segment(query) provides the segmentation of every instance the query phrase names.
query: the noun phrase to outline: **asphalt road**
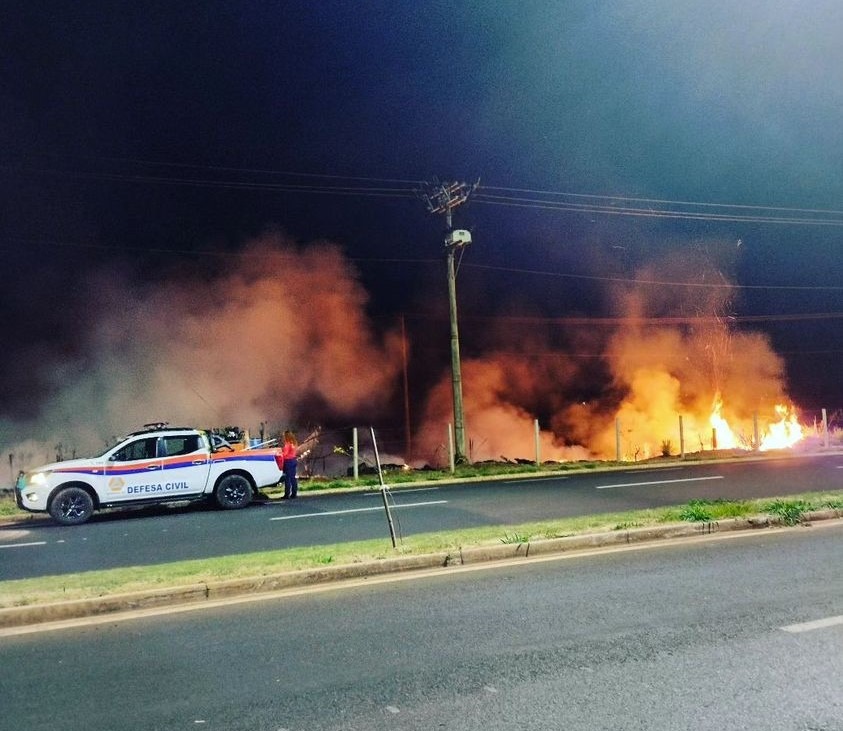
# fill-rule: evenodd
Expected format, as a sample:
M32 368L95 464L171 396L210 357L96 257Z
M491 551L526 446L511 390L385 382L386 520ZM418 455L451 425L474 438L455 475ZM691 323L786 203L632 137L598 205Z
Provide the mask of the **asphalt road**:
M258 505L242 511L220 511L203 505L145 508L99 515L83 526L61 527L42 517L20 525L0 526L0 580L52 575L97 569L141 565L300 546L325 545L379 537L390 540L379 493L365 493L301 496L298 500ZM395 515L401 535L487 525L509 525L547 519L682 504L691 499L709 498L744 499L792 494L812 490L843 490L843 455L826 455L783 459L690 465L517 479L395 490Z
M428 576L261 600L215 608L117 621L106 617L91 626L0 638L0 729L38 731L217 729L227 731L362 731L440 729L467 731L587 729L829 731L843 730L843 580L843 526L837 523L597 554L470 570L451 569Z

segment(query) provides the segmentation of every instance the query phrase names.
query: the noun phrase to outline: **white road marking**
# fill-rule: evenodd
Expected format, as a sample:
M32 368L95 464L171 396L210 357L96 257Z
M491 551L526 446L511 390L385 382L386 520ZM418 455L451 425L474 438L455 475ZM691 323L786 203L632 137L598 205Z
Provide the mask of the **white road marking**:
M429 491L436 491L440 489L439 487L427 487L423 488L417 488L401 489L397 491L393 491L388 489L390 493L394 495L398 492L401 494L405 494L409 493ZM370 497L380 497L381 491L379 490L375 492L365 493L365 496Z
M358 508L352 509L295 515L281 516L270 518L271 521L288 520L306 518L331 516L355 513L379 511L383 509L381 505L376 507ZM446 504L448 500L437 500L424 502L404 504L395 504L390 507L393 509L399 509L442 504Z
M688 468L684 467L673 467L671 468L661 467L657 468L659 473L662 474L670 472L684 471ZM623 471L623 474L641 474L641 469L635 470L627 470Z
M843 615L841 615L822 619L780 627L783 631L791 633L802 633L826 628L843 624Z
M538 477L529 477L520 479L506 480L501 481L502 484L515 484L532 483L544 481L552 481L569 479L570 475L556 475L558 476Z
M401 712L400 711L397 707L393 706L386 706L386 710L390 713L394 714L398 714Z
M15 548L37 546L41 546L46 545L47 541L41 541L37 542L30 542L26 543L12 544L0 545L0 549L7 548Z
M717 476L712 476L692 478L652 481L643 482L602 485L596 486L596 489L607 489L623 487L630 487L656 485L699 481L724 479L724 476L719 475Z

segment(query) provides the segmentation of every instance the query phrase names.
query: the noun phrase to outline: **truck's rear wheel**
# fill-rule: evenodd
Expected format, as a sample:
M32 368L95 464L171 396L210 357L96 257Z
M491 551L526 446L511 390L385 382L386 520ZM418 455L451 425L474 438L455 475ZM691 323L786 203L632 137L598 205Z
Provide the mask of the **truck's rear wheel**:
M54 520L63 525L75 525L83 523L91 517L94 507L93 500L88 492L82 488L73 486L61 489L53 498L49 507L49 513Z
M217 486L214 494L217 505L221 508L226 509L235 509L247 506L252 501L252 490L250 482L244 476L235 474L224 477Z

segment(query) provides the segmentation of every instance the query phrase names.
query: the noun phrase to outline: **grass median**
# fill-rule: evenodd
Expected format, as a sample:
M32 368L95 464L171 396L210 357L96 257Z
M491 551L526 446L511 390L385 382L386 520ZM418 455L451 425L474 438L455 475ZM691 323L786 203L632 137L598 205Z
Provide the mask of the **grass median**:
M473 528L437 533L418 534L403 538L398 547L393 549L389 538L251 553L197 560L182 561L149 566L138 566L0 582L0 607L26 606L99 597L151 589L160 589L229 579L262 577L297 570L381 560L394 557L456 551L469 547L509 543L524 543L561 537L688 522L713 521L752 516L775 516L787 524L797 524L805 512L830 508L843 510L843 491L826 491L746 501L696 500L683 505L516 524Z

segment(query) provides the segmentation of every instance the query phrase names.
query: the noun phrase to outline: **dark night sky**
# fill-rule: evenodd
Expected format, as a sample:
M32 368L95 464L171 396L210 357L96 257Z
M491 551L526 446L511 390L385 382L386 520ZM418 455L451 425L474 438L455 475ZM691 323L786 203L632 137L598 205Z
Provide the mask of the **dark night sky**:
M376 332L403 312L418 339L424 313L441 315L446 305L441 236L443 222L411 194L422 180L481 180L481 189L456 215L456 224L472 229L474 240L460 270L460 310L465 354L478 356L487 345L485 317L525 314L551 318L619 315L603 292L613 279L632 279L641 268L680 255L700 255L738 286L728 306L739 327L768 333L787 366L787 390L805 408L843 408L837 365L843 349L840 318L786 318L841 312L843 215L843 5L837 0L714 0L463 2L338 2L44 2L6 3L0 11L0 294L6 356L0 366L0 446L24 423L37 439L64 384L92 369L93 333L122 300L109 290L116 281L133 303L148 303L157 290L198 292L224 268L239 266L251 240L273 231L284 248L333 241L366 292L365 315ZM447 333L439 349L416 347L414 384L436 379L447 364ZM606 209L678 210L680 217L610 215ZM596 203L597 211L562 211L534 201ZM688 212L721 215L737 220L697 219ZM325 193L330 186L350 186L349 194ZM386 195L365 195L363 188L386 188ZM562 198L527 191L579 194ZM187 297L180 306L204 307ZM775 224L774 216L802 221Z

